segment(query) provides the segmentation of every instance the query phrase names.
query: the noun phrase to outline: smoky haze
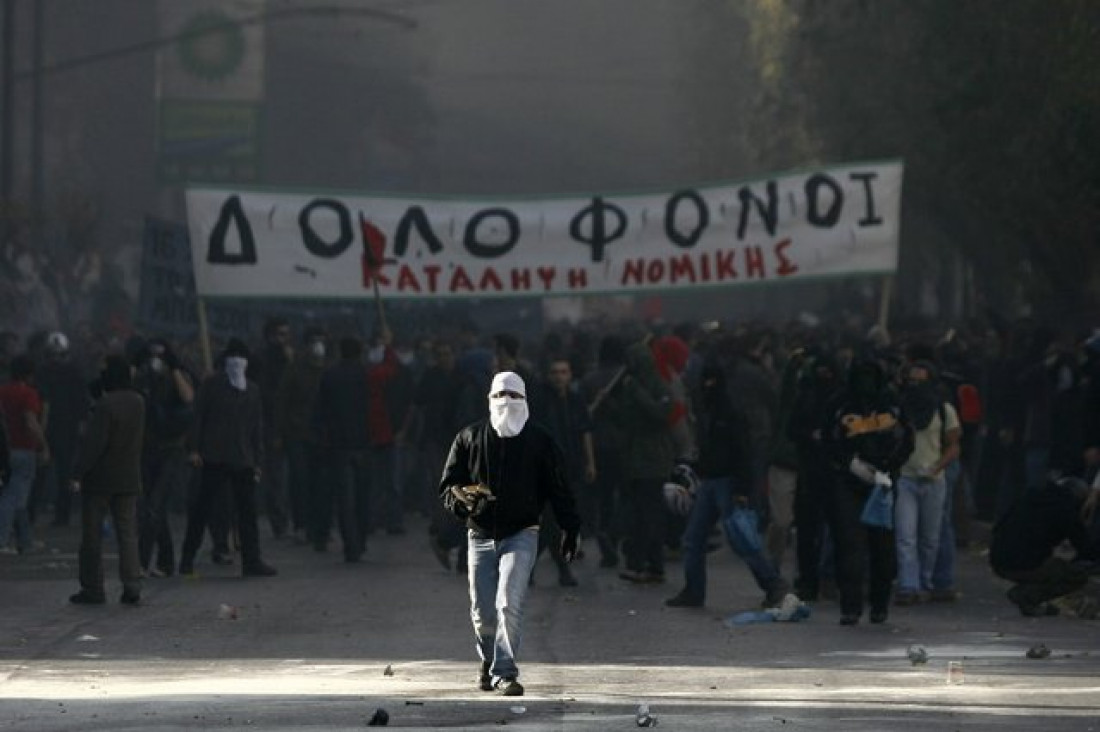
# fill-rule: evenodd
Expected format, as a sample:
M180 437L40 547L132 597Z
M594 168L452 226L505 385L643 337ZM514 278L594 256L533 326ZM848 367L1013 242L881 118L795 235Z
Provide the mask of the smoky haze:
M1016 93L1045 87L1041 75L998 97L1001 49L1037 59L1048 49L1087 49L1097 12L1067 0L1074 12L1045 28L1030 24L1028 3L1010 2L1000 38L988 31L983 3L867 4L845 0L830 12L812 0L720 2L483 0L386 2L243 0L220 5L253 18L243 57L261 70L249 100L247 165L222 180L303 191L332 189L423 194L551 194L664 189L837 162L901 157L907 166L897 313L942 320L998 309L1008 314L1039 312L1054 292L1075 291L1058 307L1080 310L1097 278L1095 208L1085 186L1068 216L1077 228L1055 232L1075 253L1054 259L1035 248L1044 221L1012 221L984 236L987 223L1037 192L997 185L997 156L1007 149L1018 172L1050 155L1064 135L1031 139L989 123ZM184 223L183 184L208 180L209 169L166 173L171 128L165 67L183 53L167 32L169 16L216 2L16 0L5 5L12 74L4 117L6 211L0 315L6 328L20 331L122 319L139 296L142 230L147 217ZM878 282L852 282L723 293L701 300L685 294L662 297L666 317L786 316L833 301L874 310ZM1068 189L1090 179L1093 155L1048 173ZM1065 87L1083 123L1097 114L1087 81ZM1036 211L1048 220L1060 216L1051 200ZM996 246L1005 246L1019 268L1004 264ZM986 116L965 114L972 104ZM953 186L935 182L945 172Z

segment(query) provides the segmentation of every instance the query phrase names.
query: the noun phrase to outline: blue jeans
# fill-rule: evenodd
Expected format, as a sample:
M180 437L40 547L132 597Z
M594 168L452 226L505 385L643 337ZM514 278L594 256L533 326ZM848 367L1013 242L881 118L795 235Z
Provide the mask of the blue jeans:
M1030 446L1025 449L1025 472L1027 489L1040 489L1044 487L1048 479L1050 448L1043 446Z
M930 590L932 586L932 575L937 556L943 519L946 488L944 478L917 479L903 476L899 478L896 492L895 529L898 570L898 592L913 593L923 590Z
M37 459L35 452L27 450L13 449L10 454L11 475L9 482L0 494L0 548L8 545L13 526L18 550L23 552L30 547L32 541L29 517L27 508L29 498L35 479Z
M537 555L539 529L532 527L518 532L500 541L477 538L472 531L468 532L468 574L471 603L471 616L479 656L483 662L490 662L490 673L495 680L518 677L519 673L515 660L521 645L523 609L530 577Z
M953 516L954 493L958 488L962 470L960 462L956 459L945 468L945 491L944 508L939 543L931 580L932 590L949 590L955 587L956 535Z
M683 539L683 549L685 582L684 595L692 600L704 602L706 593L706 543L711 529L717 520L730 514L733 508L733 491L734 483L732 477L702 479L700 483ZM748 555L739 555L751 571L758 586L765 592L777 591L782 582L778 571L769 559L761 551Z

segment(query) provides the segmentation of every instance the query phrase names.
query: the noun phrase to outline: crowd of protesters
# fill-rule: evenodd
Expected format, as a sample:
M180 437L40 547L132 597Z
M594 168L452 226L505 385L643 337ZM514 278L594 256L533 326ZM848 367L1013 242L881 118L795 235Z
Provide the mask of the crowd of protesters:
M271 536L327 553L338 546L345 562L361 562L372 533L404 534L410 511L429 517L429 547L445 568L466 571L466 530L439 501L440 474L456 432L485 415L492 375L506 370L523 377L532 420L544 426L560 446L581 517L584 553L629 584L665 583L670 558L680 558L684 587L666 602L671 607L702 606L706 596L706 554L722 534L751 571L767 606L837 597L842 624L885 621L891 606L956 600L955 553L975 517L994 522L990 560L995 574L1016 583L1008 597L1028 616L1053 613L1052 599L1082 588L1098 548L1093 482L1100 464L1100 335L1065 334L1029 323L890 336L881 328L858 334L800 321L785 327L711 324L556 329L529 344L508 333L478 336L473 328L409 335L380 325L365 339L312 326L295 333L287 321L271 319L257 345L233 338L219 350L213 372L202 377L193 352L158 336L110 343L46 332L24 342L0 333L0 365L10 377L0 390L3 487L0 496L0 554L40 551L32 528L43 521L66 526L78 505L97 520L114 507L87 494L135 491L104 477L100 462L109 446L91 429L101 404L115 390L137 391L144 397L143 439L138 442L141 488L132 522L122 506L114 521L134 526L136 541L125 543L125 596L135 602L141 592L135 578L195 573L205 540L214 564L239 564L243 575L271 576L278 570L263 560L260 517L265 515ZM82 551L82 601L104 601L98 537ZM543 517L539 551L548 551L563 587L578 583L559 547L551 514ZM874 494L890 495L890 522L867 522L864 509ZM187 528L181 545L172 534L172 512L187 511ZM1060 560L1055 550L1066 540L1077 550L1077 562ZM117 358L131 365L132 379L120 377Z

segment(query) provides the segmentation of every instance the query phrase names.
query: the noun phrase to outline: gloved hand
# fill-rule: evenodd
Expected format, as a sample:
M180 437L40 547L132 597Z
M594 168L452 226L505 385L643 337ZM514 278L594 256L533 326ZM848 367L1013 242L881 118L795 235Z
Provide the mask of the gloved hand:
M475 517L481 514L491 501L495 499L488 487L479 485L469 486L452 486L450 490L455 500L456 508L461 507L461 511L455 511L460 518Z
M560 553L565 562L572 562L575 558L578 550L579 540L579 533L571 531L563 531L560 548Z
M876 476L877 472L873 466L859 458L858 456L854 456L849 465L849 472L856 477L869 485L874 485L876 482Z
M873 479L875 487L880 487L887 491L892 488L892 480L888 474L880 471L876 471Z

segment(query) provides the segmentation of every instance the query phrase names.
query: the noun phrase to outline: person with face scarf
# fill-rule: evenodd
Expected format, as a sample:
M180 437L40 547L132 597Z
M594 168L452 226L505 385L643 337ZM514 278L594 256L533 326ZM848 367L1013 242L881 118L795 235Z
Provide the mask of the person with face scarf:
M562 531L561 552L567 562L575 558L581 521L568 483L565 457L551 435L543 427L528 421L527 391L524 380L512 371L495 374L489 390L489 417L462 429L454 439L439 485L439 496L445 508L467 525L471 615L479 659L479 689L507 696L523 696L516 660L522 637L521 621L529 580L537 556L540 516L548 502Z
M278 572L262 560L258 532L256 486L260 479L264 448L262 406L259 387L245 377L249 356L248 348L238 339L231 339L224 353L222 370L203 381L196 399L195 414L188 440L191 464L202 471L198 494L189 512L179 571L183 575L194 575L194 558L201 544L204 531L219 498L224 493L229 493L234 503L241 547L243 576L271 576Z
M960 423L955 408L944 400L934 380L935 370L931 363L919 361L907 367L904 372L900 402L903 414L914 430L914 449L901 469L896 495L895 534L898 563L898 582L895 605L909 605L930 598L933 590L933 573L935 568L948 494L944 470L959 458Z
M825 505L835 546L842 625L856 625L861 618L864 606L864 580L869 567L868 597L871 623L884 623L887 619L892 586L897 567L893 530L862 524L861 515L873 488L878 486L890 491L897 472L912 452L913 440L912 429L905 421L896 397L889 387L882 366L872 358L862 357L852 361L846 386L828 407L829 418L823 430L823 438L835 477Z
M135 354L135 386L146 400L147 410L142 461L143 493L139 501L140 534L139 549L142 570L157 576L171 576L175 571L175 553L168 512L177 490L185 485L189 470L184 442L193 416L194 390L190 374L184 368L166 340L153 339ZM156 550L156 567L150 567Z

